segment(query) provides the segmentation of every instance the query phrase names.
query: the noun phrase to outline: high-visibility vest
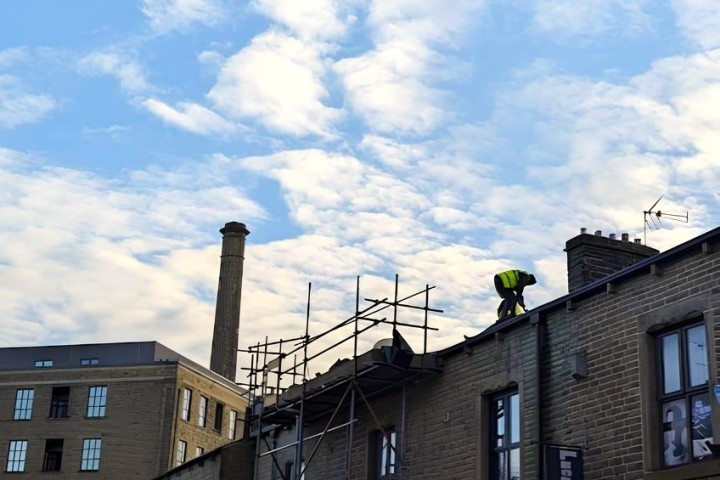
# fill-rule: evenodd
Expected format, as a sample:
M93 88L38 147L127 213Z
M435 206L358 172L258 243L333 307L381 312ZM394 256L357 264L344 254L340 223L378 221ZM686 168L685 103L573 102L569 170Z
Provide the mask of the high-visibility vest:
M504 287L510 289L514 288L518 285L520 278L520 274L525 272L518 270L509 270L498 274L502 281Z

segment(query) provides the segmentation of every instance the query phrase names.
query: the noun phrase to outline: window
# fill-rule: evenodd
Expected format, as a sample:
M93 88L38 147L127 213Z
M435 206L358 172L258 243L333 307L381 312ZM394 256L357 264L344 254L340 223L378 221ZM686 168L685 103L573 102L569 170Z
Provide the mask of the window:
M60 471L61 469L62 458L64 439L47 439L46 442L43 466L43 471Z
M32 416L32 412L34 396L34 389L18 389L16 393L16 399L13 420L30 420Z
M9 443L9 447L6 468L6 472L25 472L25 463L28 444L28 440L11 440Z
M207 411L208 399L202 395L200 398L198 416L198 425L202 427L206 427L206 421Z
M37 368L48 368L53 367L53 360L36 360L33 365Z
M222 430L223 416L224 405L218 402L216 405L215 413L214 428L219 434Z
M97 358L82 358L80 361L81 366L87 366L98 365L99 363L99 359Z
M99 470L99 464L101 452L101 444L102 440L98 438L83 439L83 445L80 471L95 471Z
M105 417L107 398L107 386L89 386L87 413L87 417Z
M183 464L186 460L186 454L187 444L184 440L179 440L178 443L176 454L176 464L179 465Z
M237 411L231 410L230 415L230 420L229 424L228 437L229 439L234 440L236 435L236 428L238 413Z
M196 449L195 456L196 458L202 456L204 453L204 449L205 448L197 446Z
M519 395L516 390L502 393L491 398L490 415L490 476L491 480L520 480L520 412Z
M376 431L371 434L370 439L370 445L369 468L372 474L369 478L376 479L387 479L396 478L396 474L399 470L397 450L397 434L394 427L385 427L384 431Z
M183 420L189 421L190 417L190 412L192 401L192 390L184 387L183 392L182 415Z
M52 390L51 405L49 417L54 418L59 418L68 417L69 396L70 388L68 387L54 387Z
M712 456L705 442L714 443L711 422L712 409L708 381L708 354L706 332L703 322L673 330L658 336L657 342L660 370L660 376L658 396L661 408L663 463L664 467L673 467Z

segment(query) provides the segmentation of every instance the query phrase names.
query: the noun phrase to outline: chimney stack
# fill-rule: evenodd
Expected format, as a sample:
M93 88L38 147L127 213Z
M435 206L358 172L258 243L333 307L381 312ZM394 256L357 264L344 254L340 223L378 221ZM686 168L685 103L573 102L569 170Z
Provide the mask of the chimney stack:
M236 372L241 298L245 240L246 236L250 233L244 223L228 222L220 231L223 235L220 269L210 366L211 370L233 382L236 380Z
M658 250L641 244L637 238L634 242L629 242L629 236L626 232L622 234L622 240L616 239L614 233L607 237L602 236L602 232L598 229L594 235L586 233L586 229L582 229L580 234L566 242L568 282L568 291L572 292L623 269L639 261L657 254Z

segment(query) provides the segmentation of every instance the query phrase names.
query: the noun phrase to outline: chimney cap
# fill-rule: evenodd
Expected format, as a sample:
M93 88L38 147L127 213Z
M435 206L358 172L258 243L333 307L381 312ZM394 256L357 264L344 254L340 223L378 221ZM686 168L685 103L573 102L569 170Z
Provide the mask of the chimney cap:
M245 224L238 222L233 221L225 223L225 225L220 231L223 235L231 233L240 233L245 235L249 235L251 233L247 229Z
M585 227L581 227L580 232L581 234L585 234L587 232L587 228Z
M602 236L602 231L600 230L596 230L595 233L596 236Z

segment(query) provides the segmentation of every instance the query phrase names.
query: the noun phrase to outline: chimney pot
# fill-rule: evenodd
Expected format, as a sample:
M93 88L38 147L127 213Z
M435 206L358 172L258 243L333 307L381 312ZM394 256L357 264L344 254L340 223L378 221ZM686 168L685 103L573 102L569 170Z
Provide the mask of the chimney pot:
M641 239L639 238L635 238L634 241L635 244L641 244Z
M600 230L596 230L595 233L596 236L602 236L602 231Z
M587 232L587 228L583 227L580 229L580 233L583 234L585 234Z
M609 238L613 240L617 239L616 238L616 234L615 233L611 233L610 235L609 233Z
M629 234L627 233L622 233L622 241L627 242L629 241Z

